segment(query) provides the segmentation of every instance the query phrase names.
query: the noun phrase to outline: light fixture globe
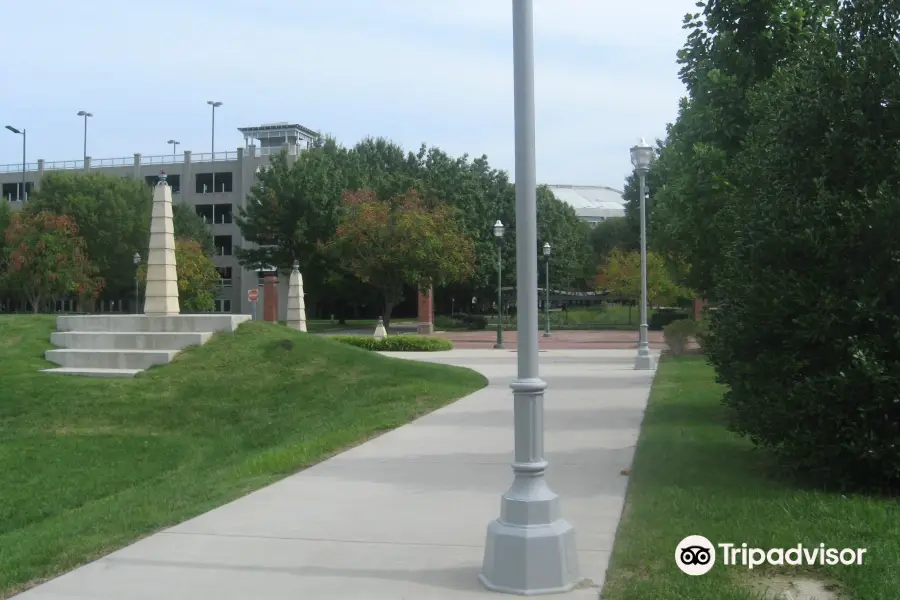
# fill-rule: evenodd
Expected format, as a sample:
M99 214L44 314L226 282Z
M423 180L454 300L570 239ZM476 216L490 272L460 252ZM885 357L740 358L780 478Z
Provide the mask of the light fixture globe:
M141 257L139 253L135 252L133 255L133 263L135 266L139 265L141 261Z
M551 254L551 245L547 242L545 242L543 246L543 255L548 258Z
M294 260L293 263L293 270L298 271L299 269L299 262L298 260Z
M502 222L498 219L493 227L494 237L500 238L504 235L505 227Z
M649 169L653 156L653 148L647 144L644 138L641 138L640 143L630 149L631 161L633 166L636 170L645 172Z

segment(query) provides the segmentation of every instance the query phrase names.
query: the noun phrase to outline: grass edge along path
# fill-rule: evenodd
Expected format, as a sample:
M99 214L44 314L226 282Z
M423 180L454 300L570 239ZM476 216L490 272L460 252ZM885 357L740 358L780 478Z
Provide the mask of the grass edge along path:
M467 369L391 358L277 325L254 322L242 325L236 333L219 334L203 346L186 349L169 365L153 368L132 379L97 379L43 374L38 370L50 365L42 359L56 320L50 316L0 316L0 533L0 598L7 597L155 532L215 508L410 421L487 385L484 376Z
M714 382L714 371L699 355L663 359L655 380L635 454L623 518L619 526L602 598L608 600L757 600L762 597L756 585L764 578L782 575L804 576L823 582L849 600L898 600L900 593L900 507L896 499L849 496L812 489L799 484L775 470L767 453L754 449L750 442L726 431L726 409L720 401L724 389ZM688 535L703 535L713 543L732 543L765 549L803 547L867 548L863 566L761 567L723 566L720 551L711 572L697 577L684 574L675 565L675 548Z

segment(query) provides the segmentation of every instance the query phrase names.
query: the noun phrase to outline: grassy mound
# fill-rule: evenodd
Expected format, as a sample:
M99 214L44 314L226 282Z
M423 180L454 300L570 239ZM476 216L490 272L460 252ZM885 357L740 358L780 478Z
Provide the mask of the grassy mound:
M45 374L38 371L51 365L42 359L56 322L51 316L0 316L0 598L35 580L57 574L151 532L192 517L317 462L342 449L400 425L486 385L485 377L465 369L393 359L317 336L301 334L282 326L254 322L243 325L235 334L220 334L204 346L185 350L172 364L148 370L132 380L96 379Z

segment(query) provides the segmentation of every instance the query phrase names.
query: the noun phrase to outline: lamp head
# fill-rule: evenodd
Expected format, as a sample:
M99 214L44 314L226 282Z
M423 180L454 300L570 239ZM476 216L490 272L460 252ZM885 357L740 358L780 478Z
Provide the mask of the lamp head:
M222 105L223 104L222 102L214 101L207 101L208 104L213 107L218 107Z
M495 237L499 239L504 235L505 227L502 222L498 219L493 227L493 232Z
M141 257L139 253L135 252L133 255L133 263L135 266L139 265L141 261Z
M293 270L298 271L299 269L299 262L298 260L294 260L293 263Z
M546 241L543 245L543 255L548 258L551 254L551 245L547 242Z
M171 139L166 142L169 144L178 144L181 143L173 139Z
M647 144L643 137L640 142L635 146L630 149L631 161L634 168L639 172L645 172L649 169L653 156L653 148Z
M82 110L77 113L77 116L90 117L94 116L92 114L92 113Z
M9 125L5 126L5 128L16 134L21 134L22 132L20 130L13 127Z

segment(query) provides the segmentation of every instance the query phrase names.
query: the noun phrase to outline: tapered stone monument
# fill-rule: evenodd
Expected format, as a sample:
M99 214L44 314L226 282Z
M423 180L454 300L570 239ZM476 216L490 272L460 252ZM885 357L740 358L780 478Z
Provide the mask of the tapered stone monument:
M378 340L383 339L387 337L387 332L383 322L383 319L379 316L373 337Z
M289 281L287 304L287 326L302 332L307 332L307 328L302 274L299 271L299 263L295 260Z
M180 314L179 294L178 289L171 187L167 184L165 171L161 171L158 182L154 189L150 228L149 248L147 260L147 271L144 314L150 316L168 316Z

